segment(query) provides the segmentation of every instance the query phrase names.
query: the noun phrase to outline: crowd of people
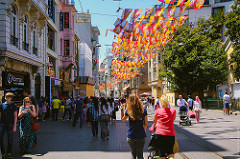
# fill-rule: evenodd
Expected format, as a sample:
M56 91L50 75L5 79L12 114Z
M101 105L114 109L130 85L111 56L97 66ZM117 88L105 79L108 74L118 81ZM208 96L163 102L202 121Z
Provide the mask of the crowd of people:
M55 97L47 102L48 100L43 97L37 101L35 97L31 96L29 90L25 90L24 95L23 104L18 108L12 101L14 94L10 92L6 93L5 98L5 102L0 105L0 127L1 151L3 159L7 158L12 159L12 153L13 133L17 131L17 121L19 118L19 140L20 150L22 154L31 153L34 146L37 146L37 138L36 131L32 128L32 124L38 120L44 121L50 117L54 121L59 120L59 116L62 121L72 122L72 127L76 127L77 122L79 123L79 127L82 128L84 121L90 127L92 128L92 136L95 141L98 137L98 125L100 125L101 133L101 140L104 141L109 140L109 131L108 127L109 123L114 124L116 119L116 113L120 108L121 112L121 120L124 121L129 120L129 128L127 132L127 140L131 150L132 158L143 159L143 152L148 124L147 109L149 105L154 106L155 112L153 123L154 131L156 135L156 147L161 159L166 157L170 158L174 158L173 148L175 141L174 121L176 117L176 110L170 106L167 98L163 96L157 99L151 98L140 99L136 94L131 94L127 99L123 97L119 99L110 98L84 97L79 96L74 98L67 97L59 99ZM197 95L194 101L189 94L187 102L180 94L177 103L177 107L185 106L190 111L195 111L197 123L200 121L200 114L202 111L202 104L200 99ZM230 100L226 94L223 102L225 108L229 107ZM3 140L5 132L7 133L7 140L8 142L7 151L5 151Z

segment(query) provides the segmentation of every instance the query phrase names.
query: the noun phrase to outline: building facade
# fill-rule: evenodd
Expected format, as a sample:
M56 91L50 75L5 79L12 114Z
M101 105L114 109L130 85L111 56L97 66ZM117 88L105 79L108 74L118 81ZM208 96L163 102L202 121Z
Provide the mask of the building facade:
M94 52L94 58L98 52L97 43L98 39L97 35L100 34L96 28L94 29L91 24L91 15L89 14L81 14L79 13L75 15L75 31L80 40L78 43L79 56L78 59L78 75L77 80L79 83L80 91L80 95L83 96L93 96L94 94L94 88L93 88L96 82L96 80L93 76L93 50Z
M18 104L22 103L24 89L30 89L32 95L38 98L45 95L44 89L45 81L45 65L46 31L46 23L49 18L48 15L48 8L47 1L27 0L3 0L1 3L0 16L1 20L1 24L0 31L1 29L0 40L0 88L1 90L0 95L0 99L7 92L11 91L15 94L14 101Z
M60 72L60 79L62 79L62 83L61 96L66 97L66 96L73 97L77 95L75 89L76 84L74 80L75 76L76 67L75 58L76 54L75 43L79 39L77 35L75 33L75 15L77 11L76 10L74 5L75 5L74 1L70 0L61 0L59 10L60 8L59 19L59 28L60 54L60 67L59 65Z
M199 18L203 18L207 19L211 17L215 17L217 21L219 15L224 14L225 14L231 10L231 6L234 2L231 0L206 0L202 9L196 10L193 9L195 8L189 8L184 11L182 15L187 15L188 17L189 18L185 21L190 24L193 28L195 26ZM148 67L149 65L149 86L151 86L152 90L152 96L156 98L157 96L166 95L169 100L171 105L175 105L175 102L178 97L178 93L170 92L169 89L171 86L167 79L160 79L158 78L158 74L161 70L161 63L162 61L161 52L165 50L160 50L158 51L157 52L157 56L149 62ZM223 36L226 29L223 25L221 29L220 30L221 35L222 33L222 38L224 43L227 41L227 37ZM178 17L180 12L180 7L177 7L175 12L173 16ZM167 11L164 12L164 17L168 17L167 15ZM219 87L223 87L225 86L221 86Z

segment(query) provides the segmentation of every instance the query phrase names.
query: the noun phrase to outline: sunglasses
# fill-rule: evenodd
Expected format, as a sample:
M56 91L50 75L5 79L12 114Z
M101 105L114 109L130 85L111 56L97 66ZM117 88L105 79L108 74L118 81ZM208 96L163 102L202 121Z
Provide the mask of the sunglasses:
M30 101L25 101L25 103L30 103Z

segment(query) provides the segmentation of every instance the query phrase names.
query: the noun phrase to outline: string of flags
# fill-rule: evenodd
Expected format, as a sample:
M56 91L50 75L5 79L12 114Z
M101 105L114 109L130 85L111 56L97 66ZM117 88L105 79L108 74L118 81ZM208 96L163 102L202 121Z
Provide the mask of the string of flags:
M179 29L184 23L189 16L182 15L187 8L194 7L195 10L202 8L205 0L179 0L175 2L175 0L156 0L160 2L165 3L164 7L157 6L149 9L145 9L145 13L141 15L142 9L131 9L127 8L122 11L122 16L115 21L113 29L107 29L106 33L106 37L109 31L114 32L114 41L112 44L112 53L115 57L112 61L112 74L118 82L107 83L107 87L111 87L119 83L120 81L129 79L136 76L140 73L139 68L142 67L153 58L155 58L158 51L165 47L170 40L172 40L175 31ZM179 7L180 11L177 17L174 17L175 13L177 7ZM167 14L164 18L164 11L167 11ZM118 12L123 9L120 8L116 11ZM121 60L127 57L127 61Z

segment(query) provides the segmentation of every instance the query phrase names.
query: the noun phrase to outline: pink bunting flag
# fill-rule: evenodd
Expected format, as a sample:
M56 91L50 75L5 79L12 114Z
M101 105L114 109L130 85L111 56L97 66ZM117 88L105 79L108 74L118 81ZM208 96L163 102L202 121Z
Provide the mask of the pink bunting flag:
M145 12L145 19L148 18L154 9L155 8L150 8L152 9L146 9Z

